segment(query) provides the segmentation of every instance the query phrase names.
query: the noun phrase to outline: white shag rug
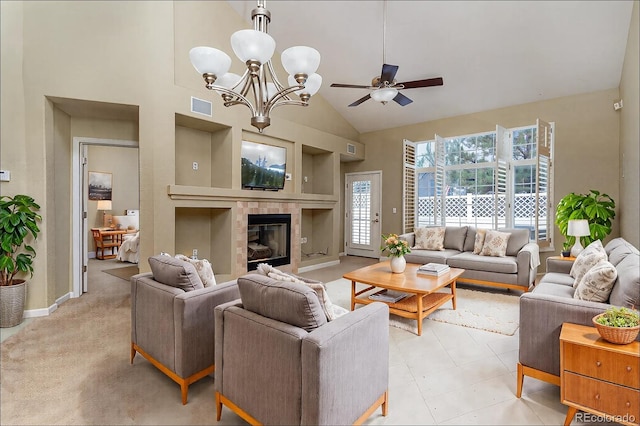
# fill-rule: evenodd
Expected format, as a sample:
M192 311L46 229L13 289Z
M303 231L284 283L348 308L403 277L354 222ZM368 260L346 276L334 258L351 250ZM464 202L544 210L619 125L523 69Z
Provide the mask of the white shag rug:
M429 315L425 320L430 320L453 324L471 328L479 329L510 336L515 334L519 326L519 296L502 294L461 288L456 288L457 310L452 310L451 300ZM350 296L351 282L345 279L339 279L326 284L327 290L332 302L349 309L350 305ZM395 315L390 315L389 324L395 327L417 333L417 324L415 320L403 318ZM442 292L450 292L448 287Z

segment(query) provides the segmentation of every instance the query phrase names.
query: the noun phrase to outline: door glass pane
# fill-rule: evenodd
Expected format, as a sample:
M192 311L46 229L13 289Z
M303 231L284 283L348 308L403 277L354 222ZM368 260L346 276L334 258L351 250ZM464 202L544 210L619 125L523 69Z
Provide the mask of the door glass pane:
M371 241L371 181L354 181L352 187L352 202L351 209L352 215L351 222L351 227L352 231L351 240L353 244L369 245Z

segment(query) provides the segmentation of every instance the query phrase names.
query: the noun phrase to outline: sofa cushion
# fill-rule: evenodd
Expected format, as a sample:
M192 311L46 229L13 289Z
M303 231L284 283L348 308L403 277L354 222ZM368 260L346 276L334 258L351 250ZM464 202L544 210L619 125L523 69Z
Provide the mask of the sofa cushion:
M613 305L627 307L635 307L636 310L640 305L640 256L637 252L629 254L617 264L616 268L618 276L610 295L609 303Z
M460 251L464 251L464 246L468 227L466 226L455 227L451 226L447 226L445 229L444 244L444 249L452 249Z
M617 277L617 272L615 267L608 261L602 260L590 269L581 279L575 290L574 298L577 299L596 302L606 302L609 298L612 288Z
M260 274L248 274L237 279L237 281L243 307L248 310L263 316L299 327L309 332L327 323L327 319L318 299L316 292L311 288L302 284L284 281L278 281Z
M179 288L185 291L190 291L204 288L203 284L199 277L195 268L192 264L166 255L157 255L149 258L148 260L154 280L166 285Z
M407 263L413 263L420 264L433 263L437 263L446 264L449 258L456 255L460 254L460 251L456 250L449 249L445 249L442 251L432 250L412 249L411 253L405 254L404 257Z
M509 238L506 253L507 256L517 256L518 252L529 242L529 237L530 233L529 229L515 228L502 228L497 230L499 231L511 234Z
M215 276L213 272L211 263L206 259L192 259L186 256L181 254L176 254L175 258L192 264L195 268L197 273L205 288L216 285Z
M632 245L622 238L616 238L607 243L604 249L608 257L608 261L615 266L623 259L628 255L634 253L637 255L639 253L637 249Z
M539 284L542 283L548 283L556 285L562 285L567 286L573 289L574 279L568 274L563 273L559 272L547 272L540 280Z
M424 228L417 228L414 230L415 236L415 246L411 248L431 250L444 250L445 227L428 227Z
M532 291L532 293L541 294L566 298L573 298L575 290L572 286L558 285L554 283L550 282L541 282L536 285Z
M600 240L596 240L588 245L576 258L571 269L570 274L574 279L574 288L578 285L584 275L594 266L602 260L607 260L607 256Z
M477 232L476 228L472 226L469 226L467 230L463 251L473 252L474 248L475 241L475 237Z
M506 254L508 242L511 235L510 233L503 232L492 230L487 230L482 250L480 255L487 256L504 257Z
M476 255L469 252L464 252L452 257L447 260L447 264L451 267L460 268L468 270L477 270L498 273L517 273L517 261L515 257L493 257Z
M473 249L473 253L476 254L480 254L484 245L485 238L486 234L486 229L478 229L476 232Z

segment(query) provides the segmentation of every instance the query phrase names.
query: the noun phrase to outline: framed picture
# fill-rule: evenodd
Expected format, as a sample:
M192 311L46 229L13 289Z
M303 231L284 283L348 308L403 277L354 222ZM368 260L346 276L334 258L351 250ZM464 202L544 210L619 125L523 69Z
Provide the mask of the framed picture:
M89 200L112 200L112 173L96 172L89 171L89 185L88 189L89 193L88 196Z

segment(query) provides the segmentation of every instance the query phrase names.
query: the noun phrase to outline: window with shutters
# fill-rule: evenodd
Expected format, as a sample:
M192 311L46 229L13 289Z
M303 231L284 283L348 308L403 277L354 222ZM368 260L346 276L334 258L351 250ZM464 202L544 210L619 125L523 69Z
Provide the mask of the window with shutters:
M505 227L527 228L530 232L530 239L537 242L541 248L550 246L553 222L552 187L552 155L553 125L540 120L534 125L508 129L497 126L496 131L445 138L436 135L433 140L417 142L404 140L404 207L403 222L404 232L411 232L416 227L439 225L461 226L468 225L480 228L495 229Z

